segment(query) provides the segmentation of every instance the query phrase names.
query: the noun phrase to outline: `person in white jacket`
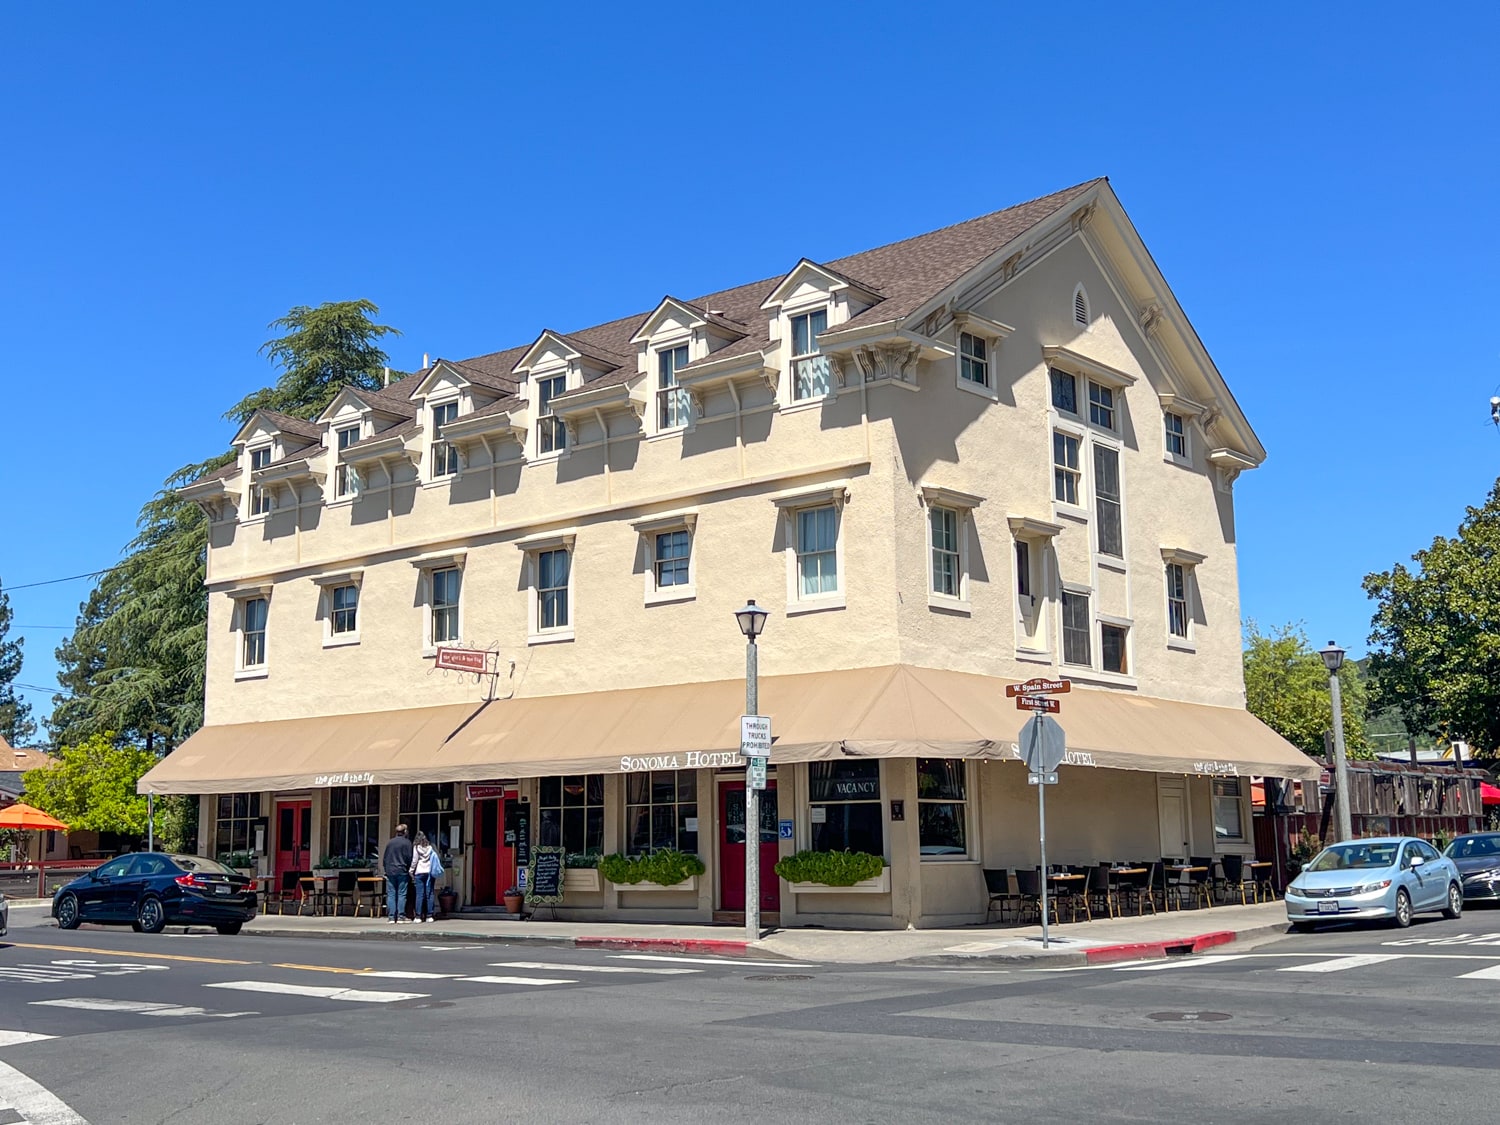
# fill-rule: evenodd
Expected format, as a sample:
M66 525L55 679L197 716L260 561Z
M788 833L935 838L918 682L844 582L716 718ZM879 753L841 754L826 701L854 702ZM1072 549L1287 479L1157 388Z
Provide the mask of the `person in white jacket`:
M433 922L434 885L437 871L441 870L441 862L437 857L436 849L432 846L424 833L419 831L416 836L410 871L414 881L415 889L414 922Z

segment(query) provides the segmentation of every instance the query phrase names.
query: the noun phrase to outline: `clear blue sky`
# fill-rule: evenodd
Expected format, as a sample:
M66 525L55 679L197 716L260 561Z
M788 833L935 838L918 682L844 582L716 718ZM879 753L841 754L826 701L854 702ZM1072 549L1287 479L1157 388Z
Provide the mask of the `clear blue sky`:
M8 587L110 566L131 536L138 507L174 468L224 449L232 433L221 412L274 374L257 353L269 322L296 304L367 296L406 334L391 347L394 365L412 370L424 351L461 358L650 308L663 292L688 295L777 274L803 256L824 260L952 223L1101 174L1107 174L1269 451L1269 461L1237 483L1244 614L1265 624L1303 621L1317 643L1332 637L1361 653L1370 615L1359 580L1453 529L1500 475L1500 434L1488 423L1488 396L1500 392L1496 121L1500 16L1492 5L1065 5L600 5L362 5L5 5L1 11L0 325L8 390L0 458L0 577ZM82 582L12 592L30 684L52 684L54 648L87 591ZM41 717L51 711L47 693L28 692Z

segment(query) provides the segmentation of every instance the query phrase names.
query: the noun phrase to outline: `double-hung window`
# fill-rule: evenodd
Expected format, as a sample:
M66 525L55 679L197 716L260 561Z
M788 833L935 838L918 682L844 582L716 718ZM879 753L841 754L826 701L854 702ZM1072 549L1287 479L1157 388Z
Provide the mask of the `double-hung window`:
M430 571L431 593L430 616L431 644L436 645L453 643L460 639L460 606L462 571L455 566Z
M827 329L827 309L819 309L811 312L790 317L793 400L803 400L826 396L829 392L831 384L828 358L819 353L816 337Z
M536 556L537 576L536 590L537 612L536 631L564 629L571 625L569 598L570 576L570 551L566 548L538 551Z
M625 778L626 854L643 854L668 848L695 854L698 849L697 772L693 770L658 770L627 774Z
M335 465L335 499L342 499L352 494L354 483L351 466L338 459ZM339 428L336 432L336 446L339 454L359 440L360 428L356 426Z
M600 774L542 777L538 784L538 818L537 841L539 845L561 847L570 853L602 853L604 840L604 776Z
M1186 459L1188 455L1186 430L1183 416L1167 410L1164 414L1165 447L1169 456L1180 459Z
M967 855L967 813L966 764L962 759L932 758L918 758L917 762L919 841L919 853L925 857L947 856L956 857Z
M956 598L961 597L961 582L959 528L960 515L957 509L932 505L929 509L929 521L931 544L931 589L934 594Z
M800 510L796 513L798 593L801 598L813 598L836 593L839 588L837 549L839 515L836 506L830 504Z
M1186 639L1189 635L1189 624L1187 594L1186 569L1181 563L1167 562L1165 566L1169 635Z
M1097 549L1101 554L1123 559L1123 542L1119 464L1119 452L1115 448L1095 443L1092 447L1095 515L1097 526Z
M1216 840L1244 840L1241 801L1241 783L1238 777L1226 778L1213 778L1212 783L1212 805Z
M454 401L433 406L431 411L432 423L431 475L433 479L457 474L459 470L459 452L457 446L442 437L444 427L458 418L458 403Z
M970 383L987 388L990 386L988 347L985 339L966 332L960 332L960 378Z
M566 374L560 374L555 376L539 378L537 382L537 411L538 449L541 454L566 449L567 435L565 424L553 414L552 402L566 392Z
M1063 663L1088 667L1092 665L1090 638L1091 627L1090 614L1090 596L1086 593L1065 590L1061 597L1063 653Z
M1089 419L1092 424L1111 430L1115 429L1116 414L1114 390L1091 380L1088 385L1089 405Z
M1075 506L1079 504L1080 466L1080 442L1077 436L1058 430L1053 432L1054 496L1056 501Z
M330 592L330 633L337 637L352 637L358 633L358 612L359 586L354 584L334 586Z
M658 591L690 584L690 573L691 532L684 528L657 533L653 536L654 550L653 568L655 585Z
M253 473L270 465L272 457L272 447L267 446L250 450L250 467L252 475L250 489L250 512L252 516L266 514L272 510L272 494L259 484L254 483Z
M1077 390L1077 378L1072 374L1052 367L1049 372L1052 405L1058 411L1074 415L1078 415Z
M262 668L266 663L266 634L268 611L268 599L261 597L244 599L241 603L241 667L245 669Z
M687 344L671 348L658 351L658 427L661 431L685 427L691 419L691 404L687 391L678 386L676 372L689 363L689 350Z
M1126 675L1129 671L1127 647L1128 630L1125 626L1111 623L1100 623L1101 667L1103 671Z

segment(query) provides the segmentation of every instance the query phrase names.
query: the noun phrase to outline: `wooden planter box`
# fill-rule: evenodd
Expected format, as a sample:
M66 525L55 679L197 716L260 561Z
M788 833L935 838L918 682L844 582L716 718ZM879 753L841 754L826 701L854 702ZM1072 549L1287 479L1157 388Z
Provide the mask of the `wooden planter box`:
M639 883L631 884L625 883L615 884L617 891L622 893L637 892L696 892L698 888L698 876L693 875L676 884L665 886L657 883L644 881Z
M881 875L846 886L832 886L820 883L788 883L790 890L797 894L877 894L890 892L890 866L882 869Z
M602 882L599 870L592 868L566 868L564 875L564 890L579 893L588 893L599 892L602 888Z

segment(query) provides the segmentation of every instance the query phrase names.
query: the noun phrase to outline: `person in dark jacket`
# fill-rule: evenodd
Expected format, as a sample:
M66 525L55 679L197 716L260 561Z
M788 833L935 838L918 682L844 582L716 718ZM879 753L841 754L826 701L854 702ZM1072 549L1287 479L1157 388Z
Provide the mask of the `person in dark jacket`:
M413 857L413 848L408 836L408 826L403 823L396 826L395 834L385 845L382 857L383 872L386 880L386 899L391 925L405 921L409 873Z

